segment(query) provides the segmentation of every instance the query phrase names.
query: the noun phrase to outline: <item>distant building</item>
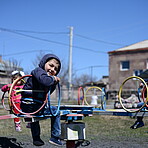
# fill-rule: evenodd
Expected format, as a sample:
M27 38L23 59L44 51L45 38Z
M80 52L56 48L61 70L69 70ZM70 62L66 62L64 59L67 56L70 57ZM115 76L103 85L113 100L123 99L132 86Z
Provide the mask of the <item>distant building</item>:
M102 76L102 78L98 81L85 83L84 86L85 87L87 87L96 86L101 88L104 87L108 89L108 82L109 76Z
M147 69L148 69L148 40L146 40L139 42L122 48L112 51L108 52L109 58L109 90L112 91L118 91L121 84L124 80L126 78L130 76L137 76L142 72ZM132 88L132 83L130 87Z

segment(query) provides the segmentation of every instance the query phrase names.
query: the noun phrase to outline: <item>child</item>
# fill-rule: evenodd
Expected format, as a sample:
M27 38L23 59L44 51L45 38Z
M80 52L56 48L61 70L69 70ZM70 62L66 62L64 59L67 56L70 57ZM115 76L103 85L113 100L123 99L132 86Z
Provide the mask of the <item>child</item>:
M21 107L22 111L25 112L33 112L40 108L42 106L43 102L46 98L48 92L50 89L50 94L55 90L56 86L56 85L60 80L60 78L56 76L59 72L61 68L61 63L59 59L56 55L50 54L46 54L41 60L39 64L39 67L35 68L31 73L32 77L29 77L26 82L23 89L28 90L32 90L31 92L26 91L22 92ZM59 138L61 133L60 117L60 113L57 114L59 115L51 117L51 137L49 141L52 145L53 144L60 146L62 145L62 143ZM39 121L35 122L32 122L31 125L31 131L33 140L33 144L36 146L40 146L45 144L44 143L41 139L40 136L40 128ZM37 115L43 114L44 110L45 112L47 108L43 108L41 112L37 113ZM53 113L56 112L57 108L53 106L52 106L51 110L52 108ZM28 100L30 100L30 103L28 103ZM33 91L33 90L37 90L39 91Z
M15 81L16 79L21 77L24 76L24 72L20 71L13 71L11 74L11 78L12 76L11 81L13 84L14 79ZM13 99L15 100L15 104L19 110L20 108L20 103L21 95L20 93L16 93L12 96L14 97ZM14 118L15 128L16 131L21 132L21 127L20 122L21 124L20 118ZM6 85L5 85L0 89L4 92L5 92L9 91L12 84L8 84ZM23 87L23 81L19 81L15 87L13 88L16 89L22 89ZM12 105L12 108L14 112L14 113L18 114L19 113Z
M132 129L136 129L144 126L143 117L144 116L137 116L137 120L135 122L130 128ZM142 82L139 87L141 90L140 97L139 95L140 99L142 96L141 96L144 86ZM143 102L139 102L137 105L137 108L141 108L144 104ZM146 95L146 90L145 92L145 97Z

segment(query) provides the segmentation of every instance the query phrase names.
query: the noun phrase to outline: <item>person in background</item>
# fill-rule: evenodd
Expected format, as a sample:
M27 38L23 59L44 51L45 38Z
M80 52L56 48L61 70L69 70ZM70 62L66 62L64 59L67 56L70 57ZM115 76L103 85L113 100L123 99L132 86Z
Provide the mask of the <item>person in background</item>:
M11 83L12 83L17 79L25 75L23 71L13 71L11 74ZM17 92L16 91L14 95L13 93L13 99L15 104L18 109L20 109L20 104L21 94ZM14 118L15 129L17 132L21 132L22 131L21 128L21 122L20 118L16 117L18 118ZM7 92L8 90L8 93L12 84L6 84L8 85L4 85L1 89L3 92ZM23 88L23 83L24 85L23 81L19 81L14 88L15 89L17 89L18 90ZM14 106L11 106L14 112L14 113L18 114L19 113Z
M144 126L143 117L144 116L137 116L137 118L135 122L130 128L132 129L136 129ZM144 86L142 82L139 87L141 91L140 92L139 98L142 98L142 92L144 88ZM137 106L137 108L138 108L142 107L144 103L143 102L139 102ZM146 90L145 92L145 97L146 95ZM148 110L148 107L147 108Z

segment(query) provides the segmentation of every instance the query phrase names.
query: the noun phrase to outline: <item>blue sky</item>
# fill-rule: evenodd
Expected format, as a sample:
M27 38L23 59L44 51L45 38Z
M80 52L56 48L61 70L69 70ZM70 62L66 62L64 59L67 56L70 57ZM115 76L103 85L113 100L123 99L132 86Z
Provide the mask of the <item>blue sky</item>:
M31 71L34 67L33 62L40 53L41 49L45 53L52 53L57 55L63 62L63 66L68 66L69 44L69 27L72 26L73 28L73 69L77 75L86 74L91 74L91 67L93 67L93 76L97 76L99 80L104 75L108 75L108 51L110 51L148 39L148 0L0 0L0 53L2 56L3 60L16 59L24 69L26 71Z

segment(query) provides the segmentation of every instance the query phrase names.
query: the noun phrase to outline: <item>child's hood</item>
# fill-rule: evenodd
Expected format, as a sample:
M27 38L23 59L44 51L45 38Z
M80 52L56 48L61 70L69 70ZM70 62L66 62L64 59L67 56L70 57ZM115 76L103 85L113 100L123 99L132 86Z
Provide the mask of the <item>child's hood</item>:
M59 68L56 75L58 74L61 68L61 64L60 60L56 55L52 54L48 54L44 55L39 64L39 67L43 69L44 69L45 64L48 60L53 58L57 60L58 60L59 64Z

